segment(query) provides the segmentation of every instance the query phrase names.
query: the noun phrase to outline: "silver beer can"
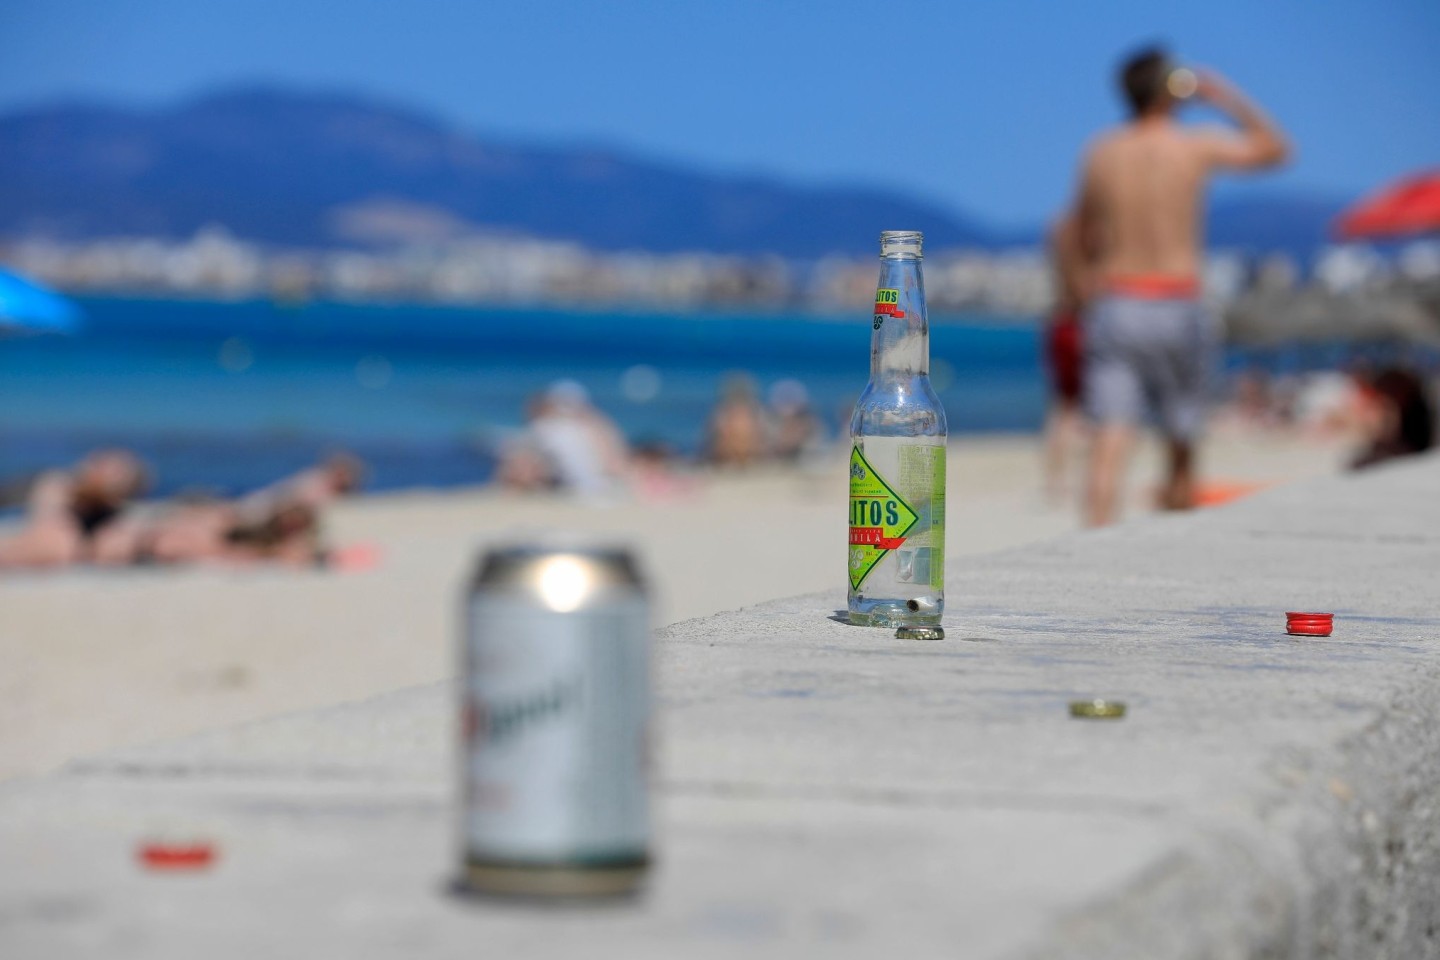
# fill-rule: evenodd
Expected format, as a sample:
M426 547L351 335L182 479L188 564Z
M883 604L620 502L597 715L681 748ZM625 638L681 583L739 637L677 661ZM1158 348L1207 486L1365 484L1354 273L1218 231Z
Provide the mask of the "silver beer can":
M489 550L469 582L463 614L462 885L473 891L516 896L577 897L619 895L636 890L651 860L648 765L650 708L650 606L636 563L626 548L513 546Z

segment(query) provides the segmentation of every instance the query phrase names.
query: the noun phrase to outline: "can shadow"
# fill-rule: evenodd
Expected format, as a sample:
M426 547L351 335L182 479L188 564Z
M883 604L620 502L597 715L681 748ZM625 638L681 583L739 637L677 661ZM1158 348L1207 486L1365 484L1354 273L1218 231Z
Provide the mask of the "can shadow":
M437 884L438 891L442 897L464 909L489 909L519 912L544 913L585 911L598 912L625 910L644 906L649 891L644 887L620 893L591 896L574 895L556 896L496 892L477 889L461 877L446 877Z

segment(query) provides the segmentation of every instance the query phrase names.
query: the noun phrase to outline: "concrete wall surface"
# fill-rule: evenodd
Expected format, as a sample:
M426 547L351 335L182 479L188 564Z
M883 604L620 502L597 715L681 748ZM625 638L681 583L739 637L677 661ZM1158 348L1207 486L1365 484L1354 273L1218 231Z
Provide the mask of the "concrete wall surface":
M619 905L562 909L465 900L446 893L453 872L453 702L448 686L421 688L75 763L61 775L0 786L0 957L555 957L864 956L994 958L1424 958L1440 953L1440 458L1274 490L1221 510L1156 518L951 565L945 641L897 641L890 631L850 627L832 618L844 593L807 595L673 626L659 636L659 862L644 898ZM138 866L135 846L146 838L205 838L220 854L208 871L158 873ZM1286 610L1334 611L1334 636L1316 640L1285 635ZM1073 720L1068 702L1098 696L1126 701L1122 720Z

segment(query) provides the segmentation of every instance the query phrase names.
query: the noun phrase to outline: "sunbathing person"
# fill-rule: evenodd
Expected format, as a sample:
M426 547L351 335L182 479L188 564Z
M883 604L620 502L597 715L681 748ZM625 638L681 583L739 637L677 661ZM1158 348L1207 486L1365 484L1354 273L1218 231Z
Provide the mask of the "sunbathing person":
M232 564L276 563L292 566L328 565L341 569L368 569L378 560L374 547L361 545L333 551L323 547L319 520L324 507L358 486L362 468L356 459L341 454L236 501L188 500L142 514L119 514L145 481L138 459L122 451L105 451L89 456L71 473L44 474L33 487L28 522L15 537L0 541L0 567L54 568L82 562L104 566L201 563Z
M358 458L346 453L335 453L313 466L242 497L238 504L240 511L250 520L260 522L272 515L281 507L288 504L300 504L319 512L336 500L357 490L364 477L364 465Z
M32 485L28 496L25 522L17 534L0 540L0 568L50 568L95 560L98 555L109 555L117 549L113 541L123 536L122 513L148 483L147 472L140 460L128 451L115 449L93 452L69 471L52 471L41 475Z
M170 564L193 563L247 564L269 562L293 566L325 565L357 570L374 565L374 549L360 546L335 551L325 547L319 531L322 511L340 497L357 490L364 474L363 463L349 454L337 453L316 465L233 501L202 501L182 505L155 519L134 541L132 562Z
M292 566L311 566L324 562L327 552L321 547L317 510L297 501L277 502L261 514L253 504L244 510L240 504L219 501L182 504L143 525L134 541L133 564L174 564L209 563L226 565L271 562Z

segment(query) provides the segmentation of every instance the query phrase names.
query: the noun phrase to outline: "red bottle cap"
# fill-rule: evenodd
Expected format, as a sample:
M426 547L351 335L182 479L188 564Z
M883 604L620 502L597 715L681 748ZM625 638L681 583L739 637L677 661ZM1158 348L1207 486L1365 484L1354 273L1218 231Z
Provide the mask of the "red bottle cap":
M205 842L182 843L176 844L157 842L147 842L141 844L137 852L138 858L146 868L157 870L196 870L208 868L213 862L216 856L213 846Z
M1287 633L1292 635L1315 636L1330 636L1333 628L1333 614L1316 612L1287 612Z

